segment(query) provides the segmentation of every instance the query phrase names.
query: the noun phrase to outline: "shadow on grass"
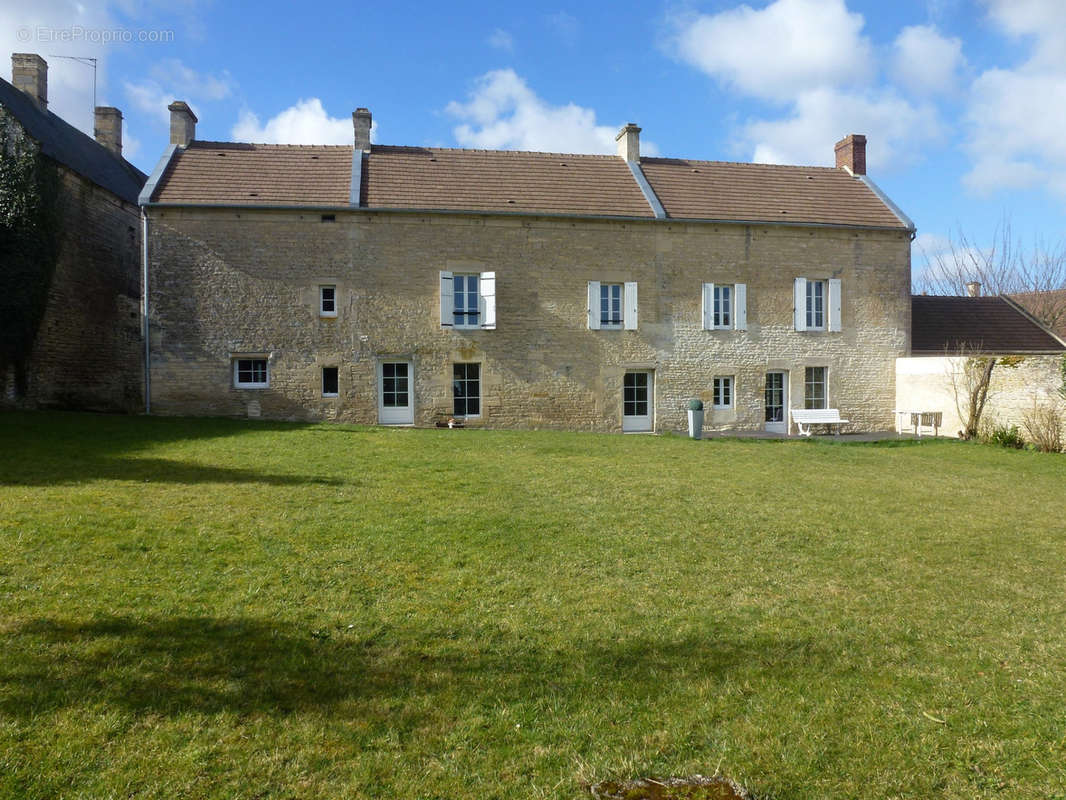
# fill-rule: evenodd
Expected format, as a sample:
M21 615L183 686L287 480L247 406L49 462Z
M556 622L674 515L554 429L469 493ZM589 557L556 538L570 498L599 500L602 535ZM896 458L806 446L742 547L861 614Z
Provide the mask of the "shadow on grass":
M590 691L602 699L625 698L648 703L674 680L723 679L739 669L759 669L784 677L797 671L825 670L838 650L819 649L804 641L769 641L765 637L664 640L642 638L581 643L580 647L539 650L515 639L497 649L485 645L458 653L454 642L428 636L420 648L379 637L366 642L357 631L300 631L289 624L256 619L154 618L143 621L118 616L83 623L43 619L10 628L0 638L6 656L0 663L0 716L26 717L63 708L102 705L142 713L289 713L324 709L349 701L362 701L393 715L418 711L400 711L414 697L433 701L409 703L422 710L449 703L536 701L541 698L587 705Z
M148 418L70 412L7 412L0 415L0 485L43 486L73 484L91 480L112 480L188 484L219 483L260 483L272 485L339 485L342 481L311 476L262 473L255 470L209 466L175 460L135 455L160 445L187 440L235 437L267 432L291 432L307 428L309 424L213 419Z

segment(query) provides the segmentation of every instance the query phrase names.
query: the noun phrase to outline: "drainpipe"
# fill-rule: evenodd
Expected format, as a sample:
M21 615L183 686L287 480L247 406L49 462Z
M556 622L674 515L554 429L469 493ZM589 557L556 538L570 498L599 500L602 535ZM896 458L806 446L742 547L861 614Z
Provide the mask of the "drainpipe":
M150 349L149 300L149 283L148 240L149 226L146 208L142 206L142 286L143 290L142 301L142 327L144 343L144 378L145 414L149 415L151 411Z

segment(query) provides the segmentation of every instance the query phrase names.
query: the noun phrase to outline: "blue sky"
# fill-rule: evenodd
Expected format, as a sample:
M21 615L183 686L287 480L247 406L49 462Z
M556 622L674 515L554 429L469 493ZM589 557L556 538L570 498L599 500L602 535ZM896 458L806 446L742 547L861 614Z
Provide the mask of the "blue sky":
M50 62L50 108L90 133L93 72L56 54L98 57L97 103L119 106L125 115L126 157L149 172L167 143L167 102L186 99L199 115L198 139L350 143L352 109L369 106L375 119L374 139L377 143L613 153L613 134L628 120L642 125L644 151L688 158L832 165L834 142L848 132L867 135L871 177L916 221L922 245L931 253L959 228L983 245L1002 218L1009 217L1016 235L1057 243L1063 237L1066 188L1066 26L1061 23L1063 0L793 0L691 3L619 2L577 5L476 3L363 5L260 2L255 5L187 0L74 3L67 0L0 0L0 39L8 51L40 52Z

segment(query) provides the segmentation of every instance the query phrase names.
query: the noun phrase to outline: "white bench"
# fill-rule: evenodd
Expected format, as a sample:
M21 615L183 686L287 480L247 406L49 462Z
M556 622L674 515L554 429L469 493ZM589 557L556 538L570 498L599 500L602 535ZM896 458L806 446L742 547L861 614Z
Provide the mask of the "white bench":
M840 426L850 421L841 418L838 409L789 409L792 420L797 426L799 434L805 436L811 436L811 426L817 424L829 426L837 425L837 436L840 432Z

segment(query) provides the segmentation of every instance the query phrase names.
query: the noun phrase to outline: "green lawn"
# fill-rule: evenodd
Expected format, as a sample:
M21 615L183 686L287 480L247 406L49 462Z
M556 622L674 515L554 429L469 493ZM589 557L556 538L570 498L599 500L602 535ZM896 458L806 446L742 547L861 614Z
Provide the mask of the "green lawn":
M1066 787L1066 457L933 440L896 446L553 433L378 429L223 421L0 413L0 796L14 798L577 798L596 780L722 772L745 784L757 798L1064 798Z

